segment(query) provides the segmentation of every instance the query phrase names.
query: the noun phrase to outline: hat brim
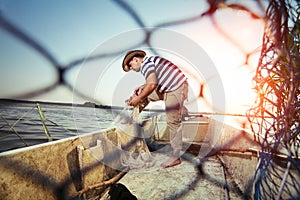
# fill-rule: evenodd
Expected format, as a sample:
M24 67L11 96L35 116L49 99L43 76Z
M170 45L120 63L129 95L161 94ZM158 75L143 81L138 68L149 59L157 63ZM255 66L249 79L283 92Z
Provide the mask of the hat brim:
M134 57L139 56L137 57L142 57L146 56L146 53L144 51L140 50L135 50L127 52L124 58L122 63L122 67L125 72L127 72L131 69L130 68L128 65L129 63L132 59Z

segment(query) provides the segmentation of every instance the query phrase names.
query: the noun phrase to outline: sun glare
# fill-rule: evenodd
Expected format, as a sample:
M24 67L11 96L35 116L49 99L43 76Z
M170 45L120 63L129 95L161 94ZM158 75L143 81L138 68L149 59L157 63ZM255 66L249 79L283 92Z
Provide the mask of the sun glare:
M235 113L244 114L245 112L254 101L255 94L253 90L252 80L258 61L263 34L264 26L264 21L252 18L249 13L241 11L237 12L231 9L225 9L217 12L210 24L207 22L205 23L206 31L191 29L189 30L188 35L191 37L201 45L213 61L217 69L222 81L226 98L224 100L226 104L226 113ZM218 76L213 76L211 77L205 77L205 82L213 81Z

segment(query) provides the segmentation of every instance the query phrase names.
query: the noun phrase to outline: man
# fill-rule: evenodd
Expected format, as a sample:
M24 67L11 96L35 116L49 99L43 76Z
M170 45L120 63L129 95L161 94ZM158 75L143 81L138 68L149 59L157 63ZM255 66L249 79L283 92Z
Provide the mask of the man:
M173 150L171 157L165 162L160 165L165 168L177 165L181 163L180 155L182 148L182 120L183 110L187 111L183 104L185 99L187 99L188 89L187 78L178 67L168 60L158 56L152 56L146 57L146 53L140 49L127 52L122 63L123 70L127 72L131 70L142 73L145 78L145 84L137 88L131 98L127 103L129 106L138 106L141 104L147 105L149 101L155 101L162 100L165 102L167 123L170 133L170 143Z

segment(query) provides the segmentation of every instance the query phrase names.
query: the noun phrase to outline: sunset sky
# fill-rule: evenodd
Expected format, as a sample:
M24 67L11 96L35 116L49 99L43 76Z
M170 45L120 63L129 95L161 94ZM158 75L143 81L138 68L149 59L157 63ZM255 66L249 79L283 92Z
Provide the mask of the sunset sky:
M198 16L208 9L208 5L203 1L170 1L125 1L127 10L115 1L51 0L42 1L38 0L0 0L0 14L45 48L56 60L60 65L64 66L80 58L88 58L94 55L108 54L110 56L91 62L84 62L75 66L64 74L65 80L77 90L84 94L97 103L108 105L124 105L124 100L129 97L133 89L144 82L142 76L134 72L124 73L121 67L122 58L129 49L136 48L144 49L150 56L157 53L168 58L183 68L189 78L190 88L188 107L195 111L215 111L231 113L243 113L253 103L255 95L252 90L252 80L258 60L260 47L262 40L264 24L263 20L252 18L246 11L237 11L230 8L219 9L212 17L203 17L191 22L175 25L166 26L162 24ZM1 65L0 82L0 98L10 98L45 87L56 81L57 77L56 71L52 64L31 47L13 36L0 26L0 61ZM75 96L73 92L62 85L55 89L35 97L29 100L57 102L82 103L86 100ZM155 51L153 51L143 42L146 36L145 31L141 26L151 30L150 44ZM246 6L262 17L263 12L251 1L247 1ZM198 98L201 84L204 84L203 98ZM250 56L246 62L246 55ZM128 10L134 11L129 14ZM163 27L156 30L158 26Z

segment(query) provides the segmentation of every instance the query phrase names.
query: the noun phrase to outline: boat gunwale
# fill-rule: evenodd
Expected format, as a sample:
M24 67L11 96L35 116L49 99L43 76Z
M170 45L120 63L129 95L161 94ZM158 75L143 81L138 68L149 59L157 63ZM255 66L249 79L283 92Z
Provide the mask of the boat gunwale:
M79 135L69 137L48 142L38 144L30 146L23 147L6 151L0 153L0 157L2 157L17 154L23 152L29 151L33 149L37 149L37 148L49 146L60 143L64 143L64 142L73 140L80 139L80 137L87 137L96 134L105 133L103 132L113 131L117 129L114 127L110 127L108 128L102 129L98 131L94 131L90 133L87 133Z

